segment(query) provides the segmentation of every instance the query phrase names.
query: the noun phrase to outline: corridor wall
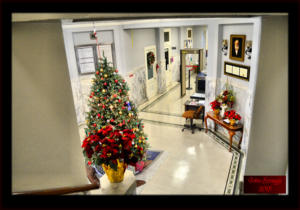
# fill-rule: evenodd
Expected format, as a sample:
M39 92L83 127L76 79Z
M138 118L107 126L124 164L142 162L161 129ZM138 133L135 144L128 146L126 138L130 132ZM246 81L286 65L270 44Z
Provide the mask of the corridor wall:
M76 115L74 107L71 87L62 34L61 25L59 21L40 22L12 23L12 191L34 190L51 188L56 187L65 187L89 183L86 177L84 163L76 120Z

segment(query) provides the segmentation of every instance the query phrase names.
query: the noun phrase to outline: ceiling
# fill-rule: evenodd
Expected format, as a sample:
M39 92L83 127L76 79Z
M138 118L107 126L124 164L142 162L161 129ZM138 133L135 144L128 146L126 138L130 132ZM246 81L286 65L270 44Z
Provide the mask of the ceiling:
M200 17L198 18L227 17L252 17L259 16L282 15L289 15L286 13L12 13L12 22L36 21L49 20L71 19L73 22L86 21L92 21L115 20L130 20L134 19L165 18L188 18L190 17L195 18Z

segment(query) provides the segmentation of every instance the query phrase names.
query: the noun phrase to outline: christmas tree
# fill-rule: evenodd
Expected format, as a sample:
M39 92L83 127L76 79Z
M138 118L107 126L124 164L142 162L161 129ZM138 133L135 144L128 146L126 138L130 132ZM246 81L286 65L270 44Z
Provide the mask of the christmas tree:
M116 170L118 165L118 161L123 161L127 164L134 166L139 161L145 158L146 149L150 146L147 142L147 137L143 131L144 125L138 118L137 113L137 109L134 104L130 101L128 94L129 89L125 81L115 68L109 63L107 61L106 57L102 58L99 63L95 73L95 77L92 81L93 85L92 84L88 105L90 109L86 119L87 127L85 130L86 137L82 143L83 153L88 164L100 165L104 164Z

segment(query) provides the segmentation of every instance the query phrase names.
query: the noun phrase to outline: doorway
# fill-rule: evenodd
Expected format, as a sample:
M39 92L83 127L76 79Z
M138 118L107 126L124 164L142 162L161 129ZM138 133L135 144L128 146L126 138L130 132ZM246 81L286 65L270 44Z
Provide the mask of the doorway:
M166 83L166 85L167 87L171 85L172 79L172 66L171 59L172 55L171 38L171 29L164 29L164 43L163 50L164 48L165 67Z
M157 60L156 51L156 47L157 46L153 45L144 48L145 63L146 77L146 92L148 100L149 100L154 97L157 93L157 77L156 66Z

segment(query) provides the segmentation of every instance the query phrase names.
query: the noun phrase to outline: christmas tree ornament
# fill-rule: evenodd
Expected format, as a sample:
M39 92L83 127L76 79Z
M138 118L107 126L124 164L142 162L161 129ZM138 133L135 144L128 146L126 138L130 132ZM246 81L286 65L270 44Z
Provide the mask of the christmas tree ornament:
M115 72L118 73L118 70L116 68Z
M92 125L95 127L98 125L95 123Z
M105 93L107 91L104 89L102 89L102 93Z
M114 122L114 119L109 120L112 122Z
M108 108L113 109L113 105L109 105L111 106Z
M117 96L117 94L115 94L112 96L116 98Z
M107 78L107 74L104 74L104 78Z
M90 95L90 99L91 98L94 96Z
M98 71L96 71L96 73L98 76L100 72Z
M122 113L123 112L119 111L119 114L122 115Z
M103 72L103 69L101 67L100 72Z
M121 94L122 90L121 89L118 90Z
M123 105L122 109L124 110L125 108Z
M101 115L98 113L97 116L99 119Z
M118 102L121 103L121 99L118 99Z
M115 80L115 83L118 83L118 80Z
M101 76L101 80L104 80L103 76L102 78Z
M106 86L107 84L105 81L104 85Z

